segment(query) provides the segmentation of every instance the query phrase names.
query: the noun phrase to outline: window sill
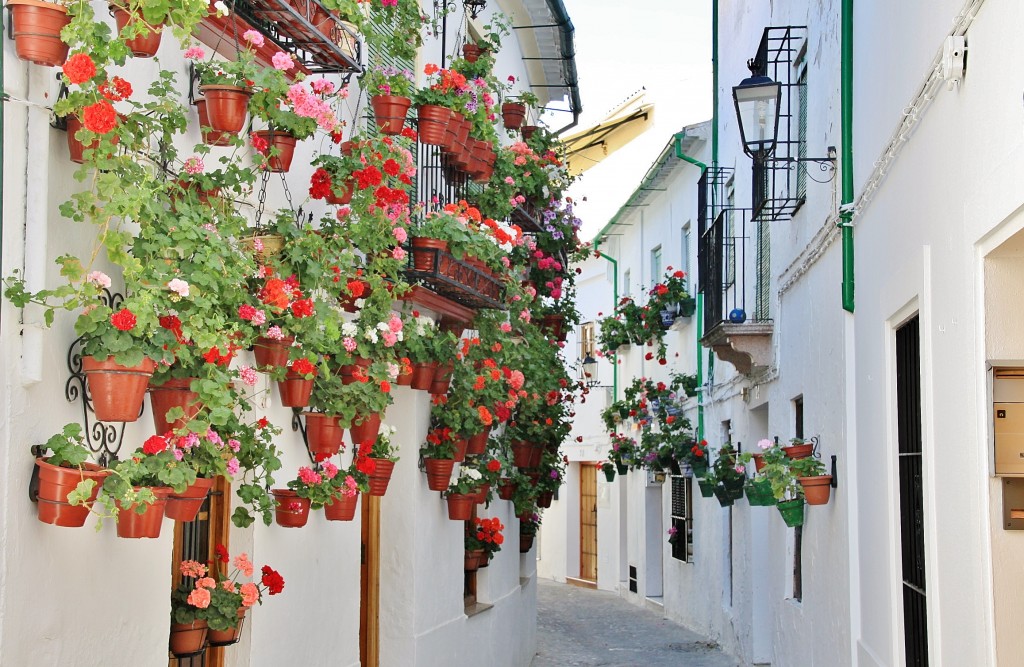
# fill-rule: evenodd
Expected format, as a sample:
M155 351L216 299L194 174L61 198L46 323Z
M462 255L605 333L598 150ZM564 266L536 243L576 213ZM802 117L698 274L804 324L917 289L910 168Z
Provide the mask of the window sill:
M466 606L464 612L467 617L472 617L492 608L494 606L486 603L475 602Z

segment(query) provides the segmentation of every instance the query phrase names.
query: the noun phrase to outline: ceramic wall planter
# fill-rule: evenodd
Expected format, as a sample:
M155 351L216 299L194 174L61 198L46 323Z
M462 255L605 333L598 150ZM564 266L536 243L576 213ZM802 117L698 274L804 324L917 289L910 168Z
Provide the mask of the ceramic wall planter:
M424 458L424 465L429 489L440 492L448 488L451 476L455 463L454 459L444 459Z
M68 492L74 491L80 482L91 479L96 482L88 501L94 501L103 482L109 471L93 463L84 463L80 471L78 467L66 468L47 463L41 458L36 458L36 464L39 469L39 485L37 497L37 516L40 522L63 527L80 527L84 525L89 513L89 507L84 505L72 506L67 501Z
M126 45L135 57L148 58L155 56L161 43L162 25L149 28L148 34L125 40ZM129 13L119 7L111 5L110 10L115 19L118 35L130 23L134 23Z
M268 143L268 150L268 171L275 173L285 173L289 171L294 155L297 139L289 133L278 130L261 130L253 133Z
M214 482L214 478L197 478L195 482L179 494L172 492L168 497L164 515L176 521L187 522L194 521L207 497Z
M385 496L394 468L395 462L388 459L380 459L370 458L375 464L375 469L373 473L369 475L369 495L376 496Z
M383 134L394 135L400 134L405 124L406 117L411 106L411 101L408 97L388 95L375 95L370 100L374 113L374 118L378 127Z
M170 628L169 643L169 651L177 657L186 657L200 653L205 649L207 642L208 629L207 622L203 620L197 620L189 624L180 624L172 623Z
M430 389L437 366L437 362L429 362L425 363L417 363L413 364L413 375L411 385L412 389L426 391Z
M85 375L96 418L101 421L118 422L134 422L139 418L148 383L155 369L155 363L147 358L135 366L128 367L115 363L113 356L101 359L92 356L82 357L82 370Z
M446 497L449 519L455 521L465 521L471 519L474 505L476 504L474 495L466 494L451 494Z
M44 66L60 66L65 62L70 47L60 39L60 31L71 22L64 5L34 0L7 0L6 6L12 11L12 24L11 29L15 44L16 53L20 59Z
M802 486L804 491L805 500L808 505L823 505L828 503L830 499L831 483L832 479L832 475L821 475L823 476L805 477L798 477L797 480Z
M300 498L295 491L288 489L272 489L275 500L275 520L278 525L286 528L303 527L308 521L310 509L310 500L306 498Z
M191 383L197 378L171 378L162 385L157 386L149 385L149 391L155 429L157 434L163 434L171 430L184 427L190 420L196 416L202 407L198 394L190 389ZM183 408L184 416L171 422L166 419L167 412L174 407Z
M322 413L304 412L307 442L310 453L332 456L339 452L343 443L343 437L344 431L337 416Z
M159 538L168 496L173 491L168 487L149 487L157 499L150 505L146 506L141 514L136 511L140 505L136 503L124 508L118 503L119 511L117 515L117 533L120 538ZM136 491L141 490L136 486Z
M237 134L244 128L246 118L248 114L248 105L252 90L236 86L222 85L201 85L200 90L206 102L206 113L210 128L216 131Z
M354 518L359 498L359 493L355 493L350 496L340 494L334 497L331 503L324 506L325 518L330 521L352 521Z

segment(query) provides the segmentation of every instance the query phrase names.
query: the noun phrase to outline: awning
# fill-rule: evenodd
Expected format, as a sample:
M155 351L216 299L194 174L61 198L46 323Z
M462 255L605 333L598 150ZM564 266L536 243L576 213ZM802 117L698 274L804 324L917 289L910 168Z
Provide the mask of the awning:
M606 157L621 148L653 126L654 116L654 104L642 104L643 94L638 94L622 105L603 120L589 128L562 138L562 144L566 151L570 173L577 175L598 164Z

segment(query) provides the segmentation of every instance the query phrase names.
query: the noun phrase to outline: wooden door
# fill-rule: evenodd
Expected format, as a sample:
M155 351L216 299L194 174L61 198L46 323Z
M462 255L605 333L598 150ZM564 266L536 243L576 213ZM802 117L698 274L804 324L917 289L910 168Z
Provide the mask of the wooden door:
M580 471L580 579L593 582L597 581L597 465L589 463L581 463Z
M380 517L380 497L363 494L362 498L361 545L361 578L360 635L360 663L362 667L379 667L379 539Z

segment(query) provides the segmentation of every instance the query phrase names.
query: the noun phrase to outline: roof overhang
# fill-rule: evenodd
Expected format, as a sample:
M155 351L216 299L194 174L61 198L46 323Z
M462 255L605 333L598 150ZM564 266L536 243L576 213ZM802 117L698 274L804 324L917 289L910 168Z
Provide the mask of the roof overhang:
M598 164L606 157L629 143L652 127L654 120L654 104L642 104L643 96L642 91L614 110L603 120L587 129L562 138L562 144L565 150L570 172L577 175Z

